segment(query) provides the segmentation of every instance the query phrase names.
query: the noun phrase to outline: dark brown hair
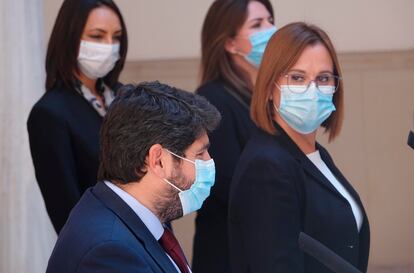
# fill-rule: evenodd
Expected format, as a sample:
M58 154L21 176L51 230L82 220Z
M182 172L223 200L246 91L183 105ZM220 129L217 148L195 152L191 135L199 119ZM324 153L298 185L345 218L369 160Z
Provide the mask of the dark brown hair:
M215 0L208 11L202 27L201 44L202 48L201 65L201 85L213 80L220 79L226 82L233 91L246 98L250 99L253 86L250 79L245 71L233 63L229 53L225 49L225 44L228 38L235 37L239 29L241 28L247 17L247 9L249 2L254 1L262 3L273 17L273 9L271 3L267 0Z
M157 82L145 82L137 85L126 85L120 88L116 97L104 118L100 134L100 165L98 173L98 180L113 180L123 184L140 180L146 174L146 160L149 150L153 145L157 144L183 157L186 149L204 133L209 133L217 127L221 117L217 109L201 96L188 92Z
M270 98L276 82L296 63L305 48L310 45L321 44L326 47L332 59L334 67L333 73L341 78L342 74L335 49L328 36L323 30L316 26L307 24L302 22L297 22L289 24L278 30L269 42L265 51L259 71L255 89L253 93L251 105L251 116L256 125L271 134L275 134L276 130L273 124L273 117L274 111ZM334 94L333 101L336 109L322 125L329 134L329 141L333 140L340 132L343 120L343 84L340 80L338 88Z
M116 84L125 62L128 44L127 31L123 18L117 5L111 0L65 0L62 5L57 16L49 41L46 58L46 81L45 86L47 91L51 90L58 83L62 83L68 87L74 88L76 83L74 72L78 70L77 59L81 37L89 15L92 10L101 6L107 6L116 13L120 21L122 29L122 33L120 39L120 57L115 66L103 79L104 83L110 86Z

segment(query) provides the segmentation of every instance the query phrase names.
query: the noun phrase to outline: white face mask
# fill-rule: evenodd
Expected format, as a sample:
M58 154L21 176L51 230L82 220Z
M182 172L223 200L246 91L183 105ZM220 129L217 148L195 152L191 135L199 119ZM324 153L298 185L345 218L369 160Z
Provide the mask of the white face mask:
M89 78L94 80L105 76L114 68L115 64L120 58L119 52L120 48L120 44L106 44L90 42L82 40L80 44L79 52L77 60L80 71L84 74Z

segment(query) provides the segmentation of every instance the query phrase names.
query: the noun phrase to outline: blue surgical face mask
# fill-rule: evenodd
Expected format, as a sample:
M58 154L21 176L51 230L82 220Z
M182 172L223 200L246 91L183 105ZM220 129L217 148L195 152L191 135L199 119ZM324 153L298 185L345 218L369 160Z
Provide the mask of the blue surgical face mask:
M195 165L195 173L196 177L194 182L191 187L187 190L183 190L179 188L175 185L166 179L163 179L164 181L179 191L179 196L184 216L192 212L196 211L201 208L202 205L205 200L210 194L210 188L214 185L215 179L215 167L214 160L212 159L206 161L197 159L193 161L166 150L166 151L175 156L191 163Z
M266 47L271 37L276 31L276 27L272 27L255 33L249 36L249 40L252 46L252 48L249 54L244 56L247 61L256 67L259 67Z
M314 132L330 115L336 109L333 103L333 94L325 94L328 93L333 93L332 90L323 93L318 90L318 88L314 82L313 81L305 92L299 93L292 92L290 89L295 88L294 86L280 85L280 104L279 108L273 104L274 107L284 121L291 127L298 132L304 134L308 134ZM321 86L320 88L328 88L332 89L336 87L332 86Z

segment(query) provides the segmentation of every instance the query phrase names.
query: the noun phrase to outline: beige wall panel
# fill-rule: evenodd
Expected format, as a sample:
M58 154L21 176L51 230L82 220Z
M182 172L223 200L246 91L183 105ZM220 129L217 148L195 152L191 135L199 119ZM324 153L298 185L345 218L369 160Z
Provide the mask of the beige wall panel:
M412 119L414 108L414 93L412 87L414 68L408 70L388 70L367 72L364 78L365 92L365 116L366 120L365 135L367 142L368 170L370 201L370 211L372 220L373 262L377 264L402 263L414 263L414 239L410 234L414 229L413 199L414 191L414 152L406 145L408 131L412 126ZM393 248L395 253L390 252Z
M184 251L187 258L191 263L192 259L192 249L194 233L195 225L194 221L196 216L196 212L186 216L178 220L177 220L172 223L174 231L174 232L183 248Z
M121 81L136 83L143 81L148 81L157 80L188 91L194 91L198 85L198 75L199 61L196 59L181 59L179 60L175 60L153 61L127 62L124 70L121 76Z

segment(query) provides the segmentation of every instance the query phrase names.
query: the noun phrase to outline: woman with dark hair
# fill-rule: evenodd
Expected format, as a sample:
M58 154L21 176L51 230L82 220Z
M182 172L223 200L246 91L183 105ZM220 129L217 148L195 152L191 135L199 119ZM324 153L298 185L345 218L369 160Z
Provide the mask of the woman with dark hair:
M85 190L96 183L99 160L99 132L103 116L114 97L119 84L118 79L124 65L127 52L127 30L119 9L112 0L65 0L60 9L49 41L46 60L46 92L34 106L27 122L32 157L35 169L36 177L44 199L49 216L57 233L61 230L70 212Z
M340 133L344 112L342 75L335 49L326 33L318 27L300 23L292 23L280 29L271 39L266 49L252 98L251 111L252 119L259 129L250 139L241 156L235 171L231 187L229 207L229 224L231 263L233 273L286 273L327 273L332 271L312 257L304 254L299 248L298 239L300 232L304 232L323 244L345 260L363 272L367 271L370 242L370 235L368 219L358 194L336 166L329 154L316 140L317 130L322 126L332 142Z
M268 0L215 0L209 9L203 25L201 39L202 50L201 71L201 84L196 93L206 97L222 114L222 122L218 129L210 135L210 153L215 160L217 169L215 186L211 189L211 194L197 214L193 253L193 272L198 273L209 272L226 273L230 272L228 247L227 216L229 186L236 163L254 127L249 115L249 105L258 70L266 44L276 30L273 20L273 10L271 4Z

